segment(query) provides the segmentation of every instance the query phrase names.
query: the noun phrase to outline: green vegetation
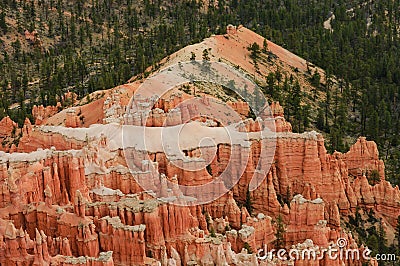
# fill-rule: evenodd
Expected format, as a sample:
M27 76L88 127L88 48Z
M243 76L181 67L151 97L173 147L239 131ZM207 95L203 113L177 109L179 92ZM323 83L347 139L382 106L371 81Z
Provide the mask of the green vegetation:
M171 1L153 0L120 0L116 1L102 0L79 1L61 0L38 0L32 1L0 0L0 78L0 118L8 114L22 126L25 116L30 117L33 104L54 105L67 90L74 91L81 98L96 90L109 88L125 82L134 75L147 74L146 69L151 66L157 69L159 60L186 45L199 41L213 33L218 34L223 33L227 24L242 24L326 70L327 82L322 85L320 73L309 67L310 83L314 86L312 98L319 106L315 108L300 104L305 97L295 80L278 71L267 77L265 91L273 100L280 100L287 112L286 117L293 125L294 131L301 132L311 125L326 133L329 151L345 151L355 138L362 135L377 142L382 157L386 163L387 179L393 184L399 184L400 168L400 43L399 39L400 15L400 3L396 1L371 1L361 5L356 1L329 0L317 1L304 0L234 1L209 1L207 6L198 1L190 0ZM252 43L249 48L257 72L261 52L268 55L268 61L275 56L268 51L268 44L264 42L262 48ZM36 30L40 39L32 42L25 41L24 31ZM335 16L331 23L332 30L323 29L323 23L332 12ZM208 51L203 51L202 59L209 60ZM322 91L325 99L317 100Z
M209 55L209 53L207 49L205 49L203 50L202 59L205 61L209 61L210 60Z
M386 162L386 177L393 185L400 185L400 1L361 1L325 0L320 1L300 0L285 0L207 1L207 6L200 1L190 0L167 1L163 0L91 0L87 1L77 0L0 0L0 119L8 115L22 127L25 117L31 118L31 109L34 104L55 105L66 91L71 91L90 102L89 92L110 88L125 82L135 75L139 77L148 75L148 67L159 68L159 60L189 44L198 42L209 35L223 33L227 24L242 24L327 71L322 79L321 73L308 62L308 81L313 87L311 92L305 93L297 79L283 72L279 66L263 80L262 90L269 98L280 102L285 110L285 118L292 123L294 132L302 132L310 128L316 128L325 134L329 151L346 151L357 136L364 136L377 142L381 156ZM266 39L261 47L255 42L248 46L250 57L258 73L259 64L272 63L276 56L269 51ZM372 225L369 232L358 230L362 240L378 247L385 247L383 231ZM278 221L277 246L281 245L284 232L284 226L281 217ZM380 181L379 173L373 172L367 174L371 185ZM323 24L332 12L336 16L331 22L332 30L324 29ZM263 106L260 95L245 95L258 106ZM281 203L290 203L291 193L290 188L284 196L278 195ZM363 227L360 215L349 222L354 225L356 230ZM244 204L251 215L252 209L249 191ZM33 32L37 31L37 38L26 40L25 31ZM202 60L210 60L209 50L202 51ZM191 60L196 60L196 55L191 53ZM316 106L308 105L311 100Z
M283 221L283 219L281 215L278 215L275 222L276 222L276 231L275 236L276 238L275 243L275 247L278 249L284 248L285 241L285 237L284 235L286 231L286 227Z
M386 161L388 179L394 184L400 184L400 118L400 105L399 101L400 87L400 43L399 39L400 15L400 3L396 1L371 1L361 5L359 1L323 0L325 1L294 0L276 1L248 1L233 1L232 5L238 16L238 21L280 45L296 53L326 70L328 81L325 85L320 84L319 74L314 72L311 79L316 95L320 91L325 92L327 96L324 102L321 102L318 110L313 110L317 127L328 135L329 150L345 151L348 147L346 138L351 137L364 136L377 142L382 158ZM298 116L288 115L296 130L303 131L298 121L301 116L308 116L300 111L294 110ZM336 17L331 23L332 31L323 28L323 23L328 17L331 11ZM332 86L333 82L338 82L337 86Z
M355 216L349 216L349 220L346 224L346 227L350 229L354 234L358 236L358 241L360 245L362 243L367 245L372 252L372 257L379 253L380 254L386 254L391 253L395 250L397 250L394 243L388 243L386 239L386 235L383 226L382 221L376 218L376 216L373 210L365 211L362 216L361 210L357 207L356 211ZM379 265L384 265L384 262L379 262Z
M210 232L210 237L216 238L214 237L216 237L216 235L215 231L213 227L211 227Z
M380 182L380 178L378 170L375 169L370 171L367 174L367 178L370 185L374 185Z
M274 100L280 102L284 108L285 118L292 123L293 131L296 132L303 132L309 127L310 121L310 106L306 104L303 104L306 94L302 92L301 87L297 79L296 81L293 76L289 76L285 75L283 80L281 71L279 69L275 72L270 72L265 81L265 86L261 88L265 94Z
M259 58L260 54L260 46L255 42L253 43L247 48L250 53L250 58L254 61L255 61Z
M252 254L253 252L252 248L251 247L248 242L245 242L244 244L244 248L247 250L248 254Z
M250 215L252 215L253 209L251 197L250 191L251 190L247 189L246 196L245 207Z
M215 8L208 9L208 12L199 12L201 5L195 1L181 1L175 2L142 0L144 1L120 0L116 1L102 0L79 1L61 0L42 0L38 1L0 0L0 7L0 91L0 119L4 116L8 115L22 126L24 118L31 115L31 109L34 104L55 105L66 91L73 91L81 98L96 90L110 88L125 82L134 75L144 73L148 66L158 68L158 62L164 57L191 43L198 42L218 30L217 25L227 23L223 21L210 21L214 16ZM33 41L25 40L25 30L30 32L37 30L37 38Z
M257 59L259 59L260 53L260 46L255 42L253 43L247 47L247 48L250 53L250 57L253 61L254 66L257 72L258 72L259 68L258 64Z

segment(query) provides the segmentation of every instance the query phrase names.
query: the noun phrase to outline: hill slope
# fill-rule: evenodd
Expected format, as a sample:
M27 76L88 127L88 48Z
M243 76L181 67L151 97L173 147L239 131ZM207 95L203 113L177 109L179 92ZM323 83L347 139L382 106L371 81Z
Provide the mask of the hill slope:
M72 92L63 96L64 105L73 105L57 113L58 108L36 107L34 115L38 123L35 127L26 119L22 129L16 129L16 125L8 117L0 122L0 131L8 145L1 146L10 153L1 153L0 233L1 237L0 264L13 265L21 261L42 265L46 264L111 266L116 265L186 265L190 264L207 265L279 265L279 261L264 261L256 257L255 251L266 245L277 248L333 248L342 240L357 249L366 243L376 252L395 253L397 244L394 233L400 211L400 190L386 181L383 161L379 159L377 144L360 137L346 153L335 152L331 154L326 151L323 135L316 132L292 133L292 127L283 116L288 117L299 130L313 129L313 120L306 124L311 111L327 98L325 73L304 60L271 42L244 27L228 27L228 34L212 36L200 43L188 46L167 57L157 65L161 68L171 66L195 57L224 62L246 73L257 82L269 99L279 98L285 107L271 101L272 118L253 120L244 103L221 87L205 83L183 84L152 103L153 94L139 101L139 108L128 102L136 90L151 77L135 76L130 83L107 90L95 92L79 100ZM186 100L199 100L198 108L205 106L215 111L223 109L225 96L231 106L245 117L231 131L250 138L233 146L223 126L201 115L202 111L185 104ZM168 119L162 114L181 118L180 122L168 126L169 130L179 128L181 123L187 122L178 138L179 150L163 145L163 140L157 137L166 129L160 126ZM250 191L251 180L260 171L257 162L267 165L268 157L272 161L258 187ZM231 176L239 172L239 181L233 185L218 178L226 169ZM376 260L365 258L363 260L339 259L338 264L358 265L364 262L376 265ZM263 149L268 148L271 139L277 141L272 155L264 157ZM262 133L271 134L267 121L277 128L276 134L263 138ZM204 191L200 186L217 181L217 186ZM200 159L210 162L206 167L198 168ZM174 159L184 153L185 158L180 165ZM339 91L339 85L332 79L331 89ZM150 121L135 119L149 113ZM148 68L147 73L163 73L157 69ZM307 110L310 105L309 115L295 116ZM207 203L200 200L211 196L215 198ZM194 195L185 186L195 186ZM194 117L184 121L187 111ZM207 138L213 140L212 144L202 143ZM143 139L148 141L148 148L141 143ZM145 133L140 125L146 125ZM151 107L143 111L140 107ZM320 263L330 259L325 257Z

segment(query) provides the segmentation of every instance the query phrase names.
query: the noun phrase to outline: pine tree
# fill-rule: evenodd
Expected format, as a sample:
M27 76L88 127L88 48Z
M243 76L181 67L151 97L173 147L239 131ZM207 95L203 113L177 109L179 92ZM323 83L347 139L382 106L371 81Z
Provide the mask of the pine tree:
M251 247L248 242L245 242L244 245L244 249L246 249L248 253L248 254L252 254L253 252L252 248Z
M212 227L211 226L210 233L210 237L211 237L215 238L216 236L215 229Z
M260 46L255 42L253 43L247 48L250 52L250 58L254 61L255 61L259 58L260 52Z
M315 71L311 79L311 82L312 86L316 87L314 88L319 88L320 84L320 81L321 77L317 69L315 69Z
M276 219L276 230L275 235L276 239L275 242L275 246L277 249L284 248L285 242L284 233L285 235L286 229L285 224L284 224L282 216L281 217L280 213Z
M203 51L202 58L204 61L209 61L210 59L208 49L204 49Z
M376 255L377 252L379 247L378 239L376 235L374 234L370 235L367 239L366 244L371 251L372 251L372 255Z
M382 221L379 222L378 233L378 250L381 254L385 253L387 248L386 245L387 240L386 239L386 235L385 231L383 227Z
M196 60L196 55L192 50L190 60L192 61Z
M5 19L6 15L4 11L1 11L0 16L0 29L4 32L2 33L7 33L7 29L8 29Z
M375 109L368 112L370 113L369 118L367 121L367 125L366 130L367 136L376 141L378 141L379 131L379 117L377 112Z
M250 215L252 215L253 208L252 203L250 191L248 188L246 194L246 199L245 206Z
M264 39L263 44L263 48L262 50L265 54L268 50L268 44L266 39Z

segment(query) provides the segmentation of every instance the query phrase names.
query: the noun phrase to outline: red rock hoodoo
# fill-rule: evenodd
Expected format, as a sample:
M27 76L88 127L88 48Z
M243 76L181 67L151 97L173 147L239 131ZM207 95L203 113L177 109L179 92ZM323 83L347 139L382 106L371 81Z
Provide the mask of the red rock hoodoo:
M44 121L55 114L59 107L33 107L34 125L27 119L19 132L20 140L0 153L0 265L83 265L87 266L138 265L338 265L361 266L366 261L345 259L329 260L326 256L313 260L282 261L257 259L257 251L268 246L299 250L335 247L338 238L345 238L351 247L358 248L355 237L343 227L342 218L355 214L356 209L373 210L387 226L393 228L400 213L400 191L385 180L384 164L379 158L376 144L360 137L347 153L327 153L322 135L315 132L293 133L290 123L285 120L282 106L278 103L271 104L271 120L276 130L271 132L264 118L249 119L250 107L242 101L227 103L243 119L231 128L240 136L250 136L233 144L227 142L221 123L198 115L199 108L219 110L221 102L214 98L189 96L181 91L176 91L157 101L143 96L138 108L122 103L121 94L111 93L102 103L101 122L82 129L83 119L79 112L81 106L65 109L65 120L56 125L45 125ZM187 129L181 131L182 140L179 152L158 140L166 128L179 128L184 122ZM18 125L8 117L0 120L0 140L11 138ZM197 198L188 196L191 186L201 186L211 182L216 184ZM228 39L237 37L245 29L228 26ZM380 175L375 185L370 184L367 177L372 171ZM76 103L76 95L69 93L62 100L71 104ZM238 176L237 182L220 178L228 168L230 177ZM149 112L144 112L139 106L155 105ZM213 197L212 201L198 203L202 196ZM197 105L184 102L190 97L197 101ZM269 166L265 172L260 170L258 163ZM255 176L260 182L251 190ZM212 140L211 144L201 142L208 138ZM283 228L282 236L276 233ZM264 138L260 132L267 132Z

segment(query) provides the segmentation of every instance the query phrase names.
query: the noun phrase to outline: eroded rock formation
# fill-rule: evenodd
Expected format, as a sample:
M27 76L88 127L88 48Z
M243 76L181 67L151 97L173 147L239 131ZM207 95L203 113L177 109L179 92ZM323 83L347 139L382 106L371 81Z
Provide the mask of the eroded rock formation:
M353 145L348 153L327 154L322 136L314 132L299 134L291 133L288 126L285 130L278 130L274 160L266 177L255 190L247 192L252 174L256 171L256 165L265 141L254 139L250 149L250 158L238 183L232 187L232 191L207 204L188 206L178 206L182 192L171 184L181 184L190 185L210 182L222 172L233 155L230 145L218 145L216 155L210 163L211 173L205 170L191 171L179 170L162 151L150 151L142 158L138 158L139 167L133 175L127 164L116 133L122 127L111 124L84 129L70 129L62 127L34 127L26 120L18 149L27 153L2 153L0 163L0 248L0 264L5 265L17 265L22 260L27 265L122 265L183 265L196 263L203 266L213 262L217 265L264 265L266 261L258 261L255 254L247 254L245 247L249 247L254 251L276 242L276 217L281 216L286 227L285 244L288 249L293 245L298 248L333 245L339 237L348 239L349 243L355 243L351 234L344 231L340 225L340 215L352 214L357 206L373 209L384 217L393 227L400 210L400 195L398 187L394 188L384 179L383 164L379 159L376 145L361 138ZM143 163L146 158L153 161L161 184L166 184L163 180L173 180L163 188L163 198L154 199L151 192L144 191L137 182L137 176L149 170ZM380 173L381 181L372 187L364 174L373 169ZM277 125L283 120L281 110L277 103L273 108ZM247 193L252 201L252 214L244 207ZM193 147L187 155L195 158L199 152ZM261 128L251 126L244 132L255 132ZM339 260L325 265L340 265ZM43 150L33 151L36 144ZM6 120L3 124L14 125ZM348 261L349 265L359 265ZM249 125L256 122L249 120Z
M89 128L83 128L85 117L79 112L83 106L64 109L66 119L53 124L60 126L46 126L42 123L56 113L59 107L33 107L34 125L26 119L22 129L8 117L0 120L0 140L7 139L9 145L2 147L0 154L0 265L74 265L101 266L126 265L293 265L293 261L280 261L275 258L263 260L257 259L257 251L266 247L302 250L319 250L336 246L339 238L344 238L351 247L362 250L363 246L358 247L355 237L342 226L342 218L354 214L357 208L375 211L386 225L393 228L400 213L400 191L385 180L383 163L379 158L376 144L360 137L347 153L327 153L322 135L315 132L293 133L290 123L285 120L282 106L278 103L271 103L269 116L251 118L249 105L241 101L229 101L225 110L222 100L196 92L191 93L175 90L159 98L155 95L148 97L137 95L137 105L123 103L119 93L110 94L98 103L101 119L91 118L101 124L88 123ZM362 265L363 260L329 259L325 256L317 259L296 261L294 265ZM211 118L206 115L217 110L229 117L234 113L238 114L230 125L235 136L232 140L225 131L226 121ZM164 144L160 136L175 140L169 134L179 128L180 140L172 145ZM76 94L68 93L61 100L67 107L77 102ZM242 27L228 26L228 37L234 37L242 31ZM213 182L212 189L201 190L201 186ZM201 193L191 190L194 185ZM223 178L224 172L230 178Z

